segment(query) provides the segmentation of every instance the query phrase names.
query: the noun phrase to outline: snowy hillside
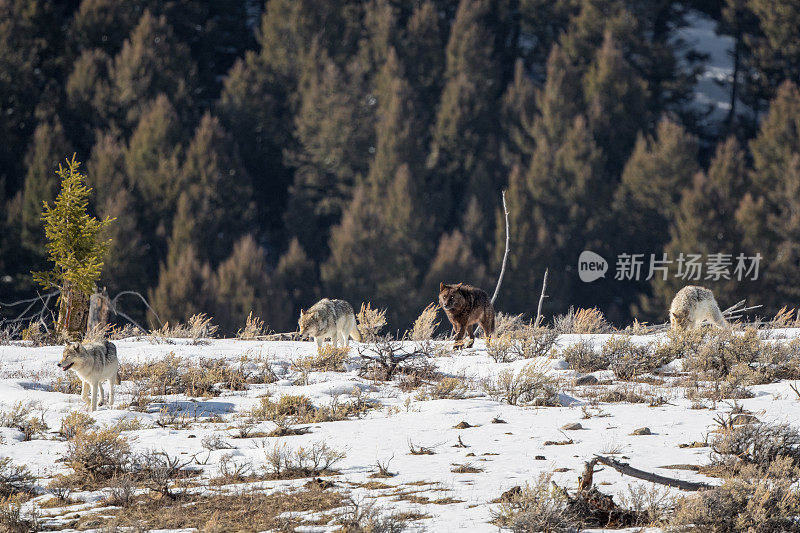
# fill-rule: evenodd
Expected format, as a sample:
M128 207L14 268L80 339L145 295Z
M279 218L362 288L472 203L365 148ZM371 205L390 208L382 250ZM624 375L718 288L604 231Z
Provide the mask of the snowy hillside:
M195 456L191 467L200 472L187 490L219 492L226 484L207 483L235 465L247 466L241 484L273 490L304 487L308 478L269 481L259 475L276 443L290 451L323 443L345 455L324 478L333 482L332 489L359 502L375 501L384 512L408 512L410 529L433 531L498 531L491 522L499 504L492 502L511 487L534 483L541 474L550 473L556 485L573 491L585 461L597 454L612 455L638 468L670 477L716 484L720 481L684 468L708 464L710 448L681 446L706 441L717 426L714 418L730 412L735 402L692 398L688 387L681 386L680 360L646 379L620 382L611 370L597 371L595 384L575 385L578 374L560 356L564 348L584 340L600 347L611 335L566 335L559 337L554 358L495 363L480 340L474 349L430 358L439 376L414 387L405 376L387 382L358 377L358 352L352 348L344 371L303 372L299 359L317 354L314 342L275 342L216 340L194 346L185 338L156 343L148 337L116 341L125 378L160 361L181 361L180 365L205 364L209 369L217 359L253 378L238 391L221 386L208 397L173 394L149 398L141 411L134 410L144 395L132 379L124 380L114 408L101 407L91 415L96 429L117 424L135 452L153 449L187 460ZM22 430L0 427L0 456L27 466L36 477L37 496L21 506L24 513L37 508L44 527L101 527L103 520L90 518L113 515L106 489L73 491L69 505L53 505L53 496L45 488L55 474L69 474L70 468L61 461L70 443L58 434L65 416L74 411L87 412L78 395L55 392L66 384L58 367L61 347L0 346L0 413L8 413L21 401L49 427L26 440ZM343 421L296 423L308 433L278 437L265 436L277 428L272 421L259 421L245 428L266 395L275 403L284 395L304 395L317 407L357 402L364 411ZM490 398L483 386L510 368L516 372L529 364L540 365L556 380L559 406L512 405ZM787 381L748 387L754 397L736 400L737 406L770 424L800 420L800 404ZM626 494L630 486L643 483L607 468L595 474L595 483L605 494ZM303 512L294 518L309 521L300 531L335 531L331 513ZM435 387L443 377L458 378L458 386L444 393ZM654 342L663 336L628 336L634 345ZM272 372L276 381L258 384L259 375ZM393 477L375 477L381 463ZM410 454L410 446L428 449L430 453ZM642 426L650 429L650 435L631 435ZM560 429L570 423L580 423L581 430ZM797 330L785 330L777 337L794 336ZM617 391L619 402L604 393Z

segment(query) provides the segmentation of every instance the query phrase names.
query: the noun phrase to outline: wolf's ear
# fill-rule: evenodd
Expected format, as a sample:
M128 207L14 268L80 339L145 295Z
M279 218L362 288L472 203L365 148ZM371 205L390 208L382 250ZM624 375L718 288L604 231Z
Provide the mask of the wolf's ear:
M300 314L301 316L305 315L305 310L303 309L300 310Z
M464 282L462 282L458 283L455 287L456 289L460 289L462 287L463 283Z
M440 284L439 291L442 292L444 290L445 286L446 285L442 282L440 282Z

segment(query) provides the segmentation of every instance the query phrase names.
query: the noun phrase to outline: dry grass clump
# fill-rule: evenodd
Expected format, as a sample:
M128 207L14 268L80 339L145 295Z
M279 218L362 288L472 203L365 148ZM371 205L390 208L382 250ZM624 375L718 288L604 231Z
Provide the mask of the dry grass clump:
M220 533L230 531L292 531L301 526L325 525L331 517L310 518L307 513L326 513L342 506L345 499L337 492L312 485L308 488L294 489L288 488L267 494L254 490L242 490L231 493L219 492L212 494L182 494L179 499L137 497L134 505L115 509L106 509L101 515L86 513L71 527L109 531L149 531L158 529L175 530L196 530L208 533Z
M561 352L561 355L572 369L584 373L607 369L610 364L610 360L595 349L593 343L587 340L582 340L577 343L570 345Z
M555 387L556 383L547 373L543 365L534 363L530 363L516 372L511 369L504 370L495 378L486 378L481 381L481 387L493 400L506 402L511 405L531 404L552 406L558 404L557 391Z
M455 377L444 377L427 390L427 395L433 399L460 399L464 397L467 387L463 379Z
M380 310L372 308L370 302L362 303L360 310L356 316L358 324L358 329L362 337L362 342L374 342L378 337L381 331L386 324L386 309Z
M253 315L252 311L250 311L246 320L246 324L244 328L238 330L236 337L241 340L252 340L264 335L266 330L264 321L258 317Z
M92 417L85 413L80 411L73 411L62 419L61 427L58 433L65 439L71 439L76 436L79 432L84 432L94 425L96 421Z
M628 380L646 373L652 373L668 362L662 358L662 354L654 351L650 344L634 344L629 337L613 336L604 343L601 352L601 358L609 361L611 369L619 379Z
M213 338L219 327L212 323L213 317L209 317L204 313L199 313L190 317L186 324L179 323L173 326L167 323L160 329L154 330L150 333L150 338L153 342L171 344L171 339L178 338L187 338L192 340L192 344L196 345L208 343L205 339Z
M560 334L589 334L610 333L613 329L599 309L595 308L586 309L580 308L576 310L571 306L567 314L555 317L554 322L554 328Z
M436 320L440 308L437 304L431 303L424 309L414 323L408 335L411 340L420 341L432 339L436 330L441 322Z
M798 531L797 517L800 513L800 492L793 486L798 476L797 469L785 460L778 460L770 464L766 472L753 466L741 470L738 476L727 478L722 485L679 500L669 522L669 531L684 533L738 533L742 532L779 533Z
M345 371L344 364L348 359L349 355L349 347L333 347L333 345L326 344L319 350L317 354L304 357L300 357L292 361L292 366L294 370L306 373L312 371L334 371L338 372Z
M22 330L21 335L22 340L31 343L31 345L37 347L47 345L58 344L59 339L58 339L45 328L40 321L38 321L29 323L28 327Z

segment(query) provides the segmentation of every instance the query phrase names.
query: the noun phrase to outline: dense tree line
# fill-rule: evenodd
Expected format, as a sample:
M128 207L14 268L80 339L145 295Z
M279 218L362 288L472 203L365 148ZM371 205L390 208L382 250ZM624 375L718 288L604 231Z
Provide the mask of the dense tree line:
M214 315L228 333L238 329L251 309L277 331L293 329L299 310L324 294L388 308L392 327L404 327L435 297L439 281L465 281L492 289L506 242L499 192L506 187L512 234L508 271L497 305L504 312L534 312L545 267L551 269L546 314L564 313L569 306L598 306L616 321L666 319L665 307L677 288L690 282L712 287L723 305L747 297L771 310L800 304L800 33L800 5L790 0L723 0L715 4L685 0L375 0L82 1L0 0L0 294L4 302L34 291L30 271L45 268L42 201L52 201L58 189L57 164L75 151L86 164L96 215L117 219L108 229L113 242L101 282L112 293L133 289L146 295L163 320L177 321L199 311ZM735 76L724 85L729 96L726 117L715 121L692 99L700 58L677 35L697 10L717 21L717 33L731 37ZM730 278L689 280L675 276L680 254L731 254ZM578 257L583 249L597 252L609 261L607 277L588 284L578 277ZM620 254L643 254L641 279L614 279ZM757 280L739 281L734 276L737 254L763 256ZM672 259L668 277L648 276L650 255ZM144 319L144 309L126 311Z

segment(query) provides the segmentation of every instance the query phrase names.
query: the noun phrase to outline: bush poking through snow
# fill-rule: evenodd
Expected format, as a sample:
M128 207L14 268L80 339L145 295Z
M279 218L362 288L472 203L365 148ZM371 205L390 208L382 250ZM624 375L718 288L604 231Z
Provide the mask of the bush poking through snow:
M62 437L68 440L76 436L80 432L86 431L95 424L95 420L92 417L85 413L80 411L73 411L62 419L61 428L59 432Z
M26 466L14 464L9 457L2 457L0 460L0 498L6 498L21 493L26 493L32 490L35 479Z
M361 335L363 342L375 342L381 331L386 324L386 309L380 310L372 308L370 302L362 303L360 310L356 316L358 325L358 329Z
M406 522L396 514L384 514L380 509L376 507L374 502L359 502L349 499L344 509L335 520L336 524L341 526L340 532L345 533L400 533L406 529Z
M68 443L68 448L65 457L65 463L81 476L87 478L86 481L95 480L107 480L124 473L128 469L131 451L128 441L120 435L118 430L108 428L96 431L79 431Z
M414 323L411 330L408 334L410 340L418 341L431 340L440 323L437 319L438 312L440 308L437 304L431 303L424 309Z
M560 334L589 334L608 333L612 331L612 328L605 318L603 314L599 309L595 308L586 309L582 308L576 310L571 307L565 315L556 316L554 320L554 328Z
M793 484L797 477L785 477L787 465L786 461L776 461L764 472L751 465L739 472L739 476L726 479L722 485L679 500L669 522L669 531L677 533L737 533L741 532L774 533L781 533L798 530L797 518L800 513L800 494Z
M504 363L520 359L528 359L549 356L558 336L557 332L553 329L541 327L535 327L531 324L521 324L513 329L507 328L505 332L499 335L494 335L487 343L487 353L496 362Z
M345 347L334 347L329 344L325 344L317 354L304 357L300 357L292 361L292 366L294 370L306 373L313 371L323 372L326 371L332 371L341 372L345 371L344 364L349 359L349 348Z
M660 357L649 344L638 345L632 342L629 337L619 336L613 336L604 343L601 352L601 359L610 361L610 367L619 379L628 380L640 375L653 372L668 362Z
M258 317L253 315L252 311L250 311L246 320L246 323L244 328L238 330L236 335L237 339L244 340L253 340L265 334L265 322Z
M752 465L764 471L768 470L771 464L781 458L791 461L793 467L800 468L800 430L789 424L750 423L723 429L711 443L711 448L714 453L712 457L712 464L735 472L746 465Z
M27 533L42 530L38 513L35 511L29 514L23 514L21 508L23 500L19 497L10 497L8 498L0 498L0 531L11 533Z
M307 447L300 447L294 450L288 450L286 444L276 443L271 450L265 452L268 474L271 479L290 479L316 476L333 473L333 467L346 457L345 453L328 446L326 442L318 441Z
M219 327L212 323L213 317L208 317L204 312L191 316L186 324L177 323L174 327L167 323L161 328L150 333L150 338L152 342L160 344L162 343L171 344L171 339L176 338L186 338L191 339L191 344L195 345L208 344L206 339L213 338Z
M504 370L495 378L486 378L481 381L482 388L493 400L506 402L511 405L533 404L544 405L557 405L557 392L555 388L556 382L547 375L543 365L530 363L516 372L511 369Z
M567 347L561 352L561 356L573 370L586 373L606 369L610 366L610 361L596 350L592 342L586 340L582 340L577 343L571 345Z
M360 375L376 380L387 381L391 380L396 372L409 373L418 370L423 361L430 355L428 343L418 343L411 352L400 342L396 340L390 335L377 338L373 343L359 345L358 352L362 363L359 371Z
M570 512L567 505L568 501L564 493L550 485L552 474L542 474L534 485L527 485L511 496L509 500L501 503L499 509L494 516L494 523L502 527L507 528L516 533L542 532L553 533L576 533L580 527L580 523L575 515Z

